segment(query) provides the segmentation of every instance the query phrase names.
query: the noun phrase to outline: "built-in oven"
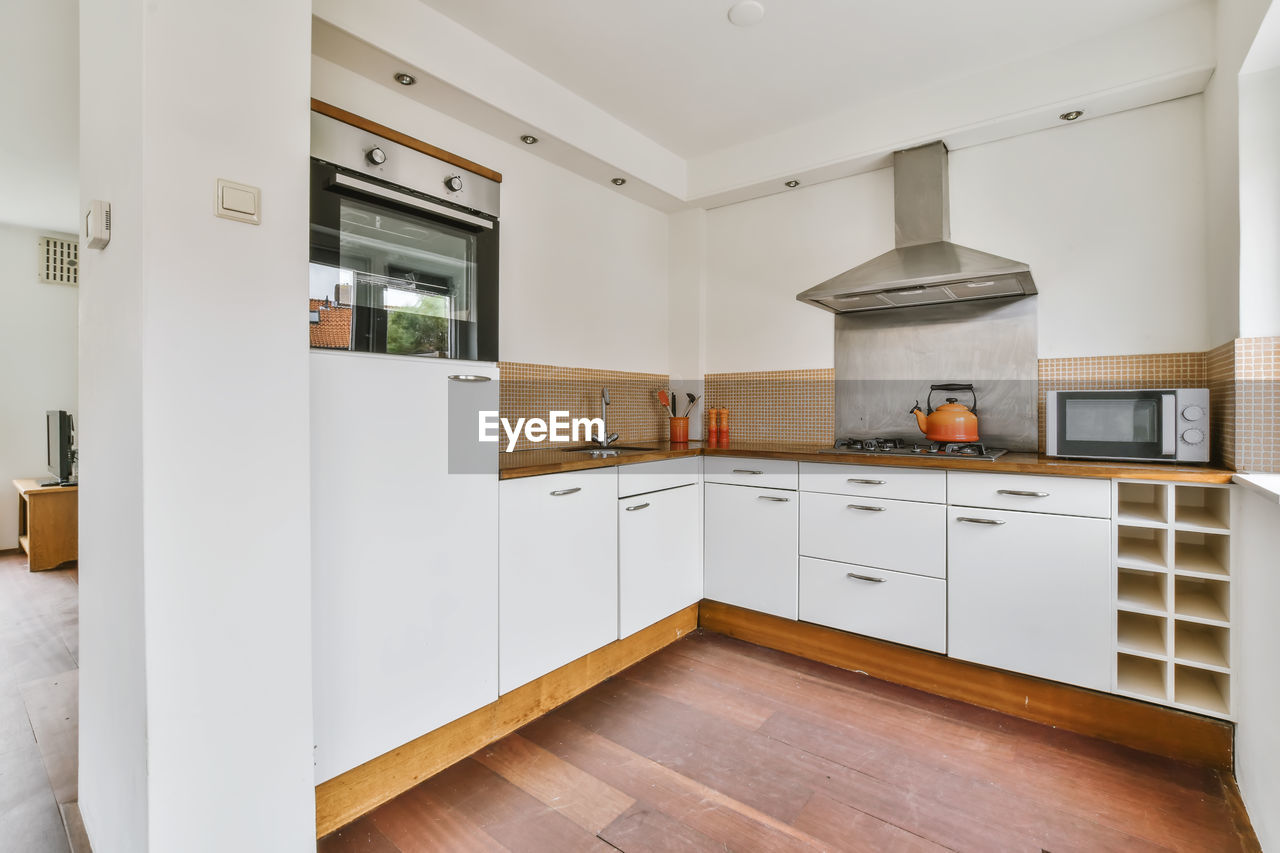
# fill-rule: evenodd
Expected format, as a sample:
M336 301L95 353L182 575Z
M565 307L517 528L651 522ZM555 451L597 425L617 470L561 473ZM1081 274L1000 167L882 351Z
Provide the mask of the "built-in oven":
M313 112L310 199L310 277L309 310L312 348L409 356L498 361L498 298L499 182L323 114Z
M1067 390L1046 392L1046 453L1050 456L1076 458L1132 461L1209 462L1209 393L1207 389L1159 389L1155 390Z

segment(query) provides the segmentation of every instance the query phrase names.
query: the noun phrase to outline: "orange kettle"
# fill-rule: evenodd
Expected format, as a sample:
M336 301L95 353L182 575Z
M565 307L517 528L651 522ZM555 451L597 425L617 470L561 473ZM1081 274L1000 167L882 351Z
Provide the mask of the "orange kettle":
M915 415L918 427L930 441L944 443L975 443L979 441L976 395L972 384L936 384L931 387L926 403L929 408L927 413L922 410L918 400L909 413ZM956 397L947 397L945 403L935 409L931 407L931 396L936 391L967 391L973 396L973 404L970 408L960 404Z

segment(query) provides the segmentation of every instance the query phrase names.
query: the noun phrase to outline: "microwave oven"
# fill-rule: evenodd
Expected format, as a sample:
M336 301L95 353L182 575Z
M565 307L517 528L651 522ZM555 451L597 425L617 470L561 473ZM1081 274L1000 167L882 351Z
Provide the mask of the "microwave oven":
M1155 389L1151 390L1073 390L1051 391L1046 394L1046 454L1055 457L1132 461L1196 463L1209 462L1209 391L1205 389Z

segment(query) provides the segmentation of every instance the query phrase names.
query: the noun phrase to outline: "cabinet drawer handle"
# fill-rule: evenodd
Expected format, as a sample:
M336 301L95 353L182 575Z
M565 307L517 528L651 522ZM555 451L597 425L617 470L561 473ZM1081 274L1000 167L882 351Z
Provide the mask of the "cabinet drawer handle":
M998 489L997 494L1014 496L1037 497L1049 497L1050 493L1045 492L1005 489Z
M846 576L847 578L876 583L882 583L886 581L886 578L868 576L849 572Z
M649 507L650 503L647 502L642 504L633 506L626 507L626 511L636 511L644 509Z
M790 498L762 495L757 496L757 499L775 502L789 502Z
M452 381L474 383L491 381L491 377L481 375L461 374L449 375L448 379Z
M874 506L849 504L846 508L856 510L872 512L883 512L887 508Z
M881 485L886 484L884 480L851 478L846 480L848 484L875 485Z
M733 469L732 473L737 474L760 475L764 473L762 470L745 469Z
M568 489L555 490L550 492L550 496L564 496L573 494L581 491L581 487L566 488Z
M990 525L1002 525L1007 523L1003 520L969 517L957 517L956 521L970 523Z

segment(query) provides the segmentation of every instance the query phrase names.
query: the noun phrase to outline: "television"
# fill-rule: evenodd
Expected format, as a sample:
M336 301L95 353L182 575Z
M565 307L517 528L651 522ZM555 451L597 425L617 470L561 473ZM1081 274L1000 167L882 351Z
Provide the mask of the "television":
M74 434L74 423L71 413L59 410L52 410L46 412L47 426L47 457L48 471L56 480L45 485L73 485L73 474L76 457Z

